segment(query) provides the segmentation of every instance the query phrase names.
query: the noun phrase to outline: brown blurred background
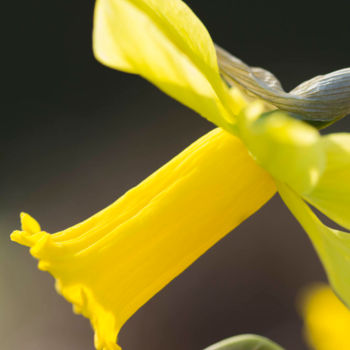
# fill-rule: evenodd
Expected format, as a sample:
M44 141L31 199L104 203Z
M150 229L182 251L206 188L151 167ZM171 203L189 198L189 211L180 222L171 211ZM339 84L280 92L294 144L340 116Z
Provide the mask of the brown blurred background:
M141 79L105 68L94 60L91 50L91 37L93 1L31 0L6 4L13 7L3 12L5 26L3 86L7 89L3 95L1 131L0 284L0 348L6 350L93 350L92 332L87 320L70 312L72 307L54 292L52 277L36 269L36 264L26 249L9 241L9 232L19 227L19 211L27 211L39 220L45 230L54 232L84 219L113 201L207 131L213 126ZM193 350L200 349L223 338L242 333L257 333L271 338L290 350L307 350L302 337L302 324L295 307L296 297L301 288L315 281L325 280L324 273L308 239L277 195L272 201L219 243L135 314L122 330L119 341L125 350ZM322 4L318 1L290 2L227 0L191 0L189 4L206 25L215 41L248 63L269 69L279 77L287 90L308 78L350 65L348 6L344 0ZM350 119L338 123L332 130L350 131Z

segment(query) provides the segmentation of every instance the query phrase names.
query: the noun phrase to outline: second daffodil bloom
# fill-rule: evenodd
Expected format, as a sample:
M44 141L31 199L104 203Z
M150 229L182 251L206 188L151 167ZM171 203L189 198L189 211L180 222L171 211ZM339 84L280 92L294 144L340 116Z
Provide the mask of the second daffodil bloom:
M302 295L300 309L304 320L305 328L305 335L313 350L350 350L350 310L343 305L332 291L327 285L320 284L307 289Z
M327 227L316 217L309 205L313 206L346 229L350 229L350 134L345 133L322 136L313 125L323 126L344 116L349 112L349 71L345 70L311 80L288 94L282 90L276 78L263 69L251 68L214 45L205 27L184 2L177 0L97 0L94 21L94 53L98 60L110 67L143 76L171 96L194 110L219 127L201 138L113 204L85 221L58 233L50 234L42 230L37 222L27 214L22 214L22 230L13 232L11 236L12 240L31 247L31 254L39 260L39 268L48 271L55 277L57 291L73 304L75 311L89 318L95 332L95 347L100 350L120 349L116 343L119 330L131 315L214 244L257 210L278 191L286 204L307 232L324 265L332 286L343 301L350 305L350 237L344 232Z

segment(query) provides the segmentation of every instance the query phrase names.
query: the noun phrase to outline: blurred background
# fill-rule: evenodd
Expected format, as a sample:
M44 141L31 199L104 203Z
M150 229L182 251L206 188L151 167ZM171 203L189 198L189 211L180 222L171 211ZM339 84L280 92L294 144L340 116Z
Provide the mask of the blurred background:
M9 232L19 227L19 213L24 210L38 219L45 230L55 232L80 221L106 206L214 126L138 77L125 74L105 68L94 60L91 49L93 1L32 0L9 3L13 7L3 12L4 33L4 73L0 149L1 164L0 231L0 328L1 350L93 350L93 335L87 320L72 313L70 304L55 293L53 280L48 274L38 271L27 249L9 241ZM296 308L296 299L300 289L314 282L325 280L324 273L309 240L277 196L261 210L215 246L136 313L122 330L119 342L125 350L194 350L203 348L223 338L242 333L257 333L271 338L290 350L307 350L302 334L302 323ZM350 66L348 2L335 0L331 2L306 1L302 2L225 0L193 0L187 2L204 23L216 42L251 65L261 66L274 72L287 90L315 75ZM350 119L345 119L327 131L341 130L350 132Z

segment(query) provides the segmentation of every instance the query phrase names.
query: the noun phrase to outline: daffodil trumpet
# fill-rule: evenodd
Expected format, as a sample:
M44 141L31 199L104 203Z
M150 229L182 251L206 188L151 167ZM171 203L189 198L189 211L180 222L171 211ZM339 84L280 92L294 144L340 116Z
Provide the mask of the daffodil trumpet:
M171 96L194 110L218 127L195 142L180 154L110 206L81 223L58 233L49 234L42 230L37 222L27 214L22 214L22 230L13 232L11 236L12 240L31 247L31 254L39 260L39 268L48 271L55 277L57 291L74 305L74 310L89 318L95 332L95 347L100 350L120 349L116 343L119 330L132 314L215 243L257 210L278 191L286 204L307 232L325 268L331 284L343 301L350 306L350 240L346 232L329 228L322 223L310 208L310 204L346 229L350 229L350 135L346 133L321 136L316 128L300 119L330 122L338 119L348 112L349 103L344 96L348 93L347 77L336 89L327 75L329 98L321 94L318 99L300 92L311 88L313 83L300 85L299 98L280 91L278 81L267 71L239 67L232 70L232 62L223 51L216 49L205 27L182 0L96 0L93 40L95 57L109 67L140 75ZM347 107L334 108L334 100L347 102ZM285 111L296 113L304 118L294 118ZM324 79L315 79L314 83L324 85ZM228 85L222 78L230 79Z

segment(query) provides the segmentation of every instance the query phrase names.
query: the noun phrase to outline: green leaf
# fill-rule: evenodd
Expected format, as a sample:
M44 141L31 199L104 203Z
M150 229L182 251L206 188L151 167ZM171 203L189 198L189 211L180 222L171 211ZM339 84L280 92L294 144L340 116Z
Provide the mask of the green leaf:
M279 345L264 337L256 335L250 334L240 335L229 338L212 345L204 350L285 350L279 346Z

